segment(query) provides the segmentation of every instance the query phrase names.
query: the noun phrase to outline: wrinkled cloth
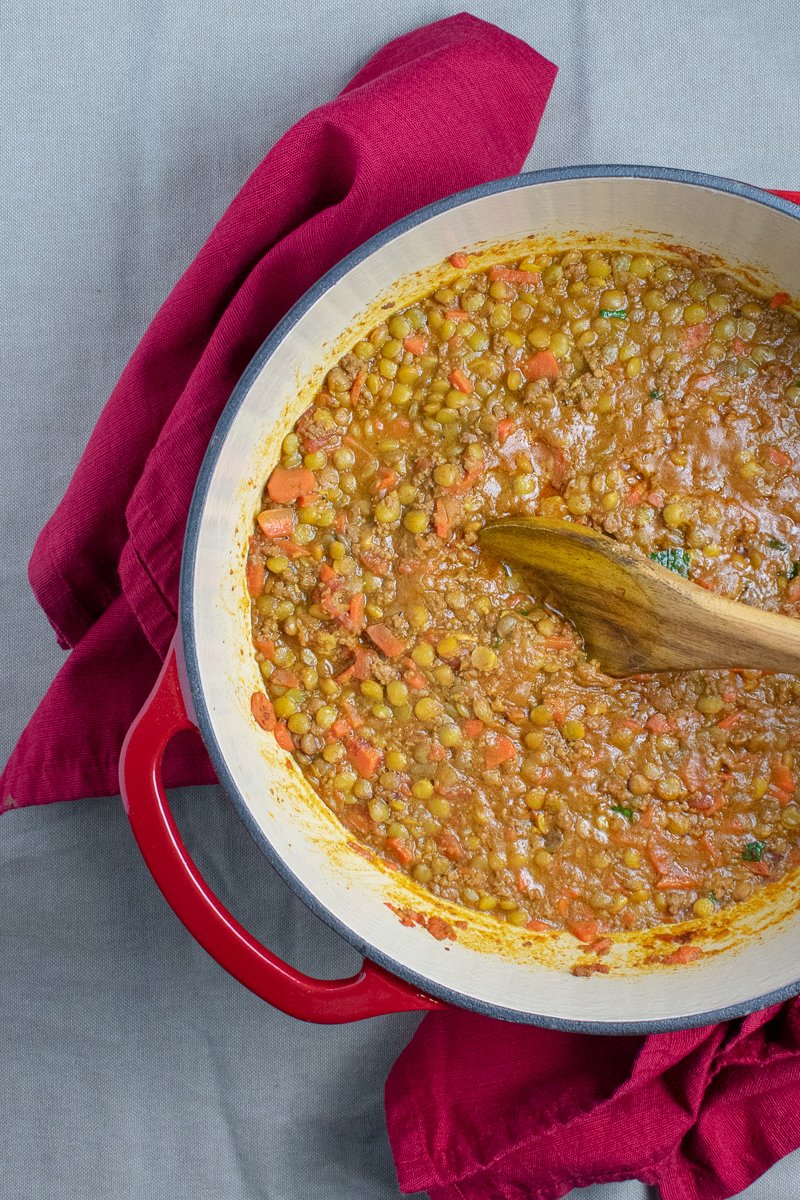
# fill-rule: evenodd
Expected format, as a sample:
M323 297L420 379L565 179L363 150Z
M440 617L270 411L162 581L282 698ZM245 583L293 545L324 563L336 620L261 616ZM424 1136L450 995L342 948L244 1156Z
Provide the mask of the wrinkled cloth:
M740 1020L688 1031L641 1037L593 1037L497 1021L459 1010L428 1015L391 1071L385 1090L388 1130L402 1191L428 1191L432 1200L554 1200L574 1187L633 1178L659 1187L664 1200L724 1200L745 1188L780 1158L800 1145L800 1001L791 1001ZM782 196L800 204L800 192L777 192Z
M596 1037L516 1025L461 1012L429 1014L391 1071L386 1088L388 1130L402 1191L426 1190L433 1200L548 1200L593 1183L635 1179L659 1187L663 1200L722 1200L741 1191L776 1161L800 1145L800 1009L794 1001L736 1021L699 1029L645 1037Z
M127 729L154 682L176 627L180 559L187 513L202 458L222 408L250 359L278 320L323 273L370 236L402 216L451 192L519 171L532 144L558 68L521 41L483 21L463 14L423 27L384 46L335 99L306 116L277 143L238 194L151 324L103 411L61 504L38 538L30 564L30 584L69 657L21 737L0 779L0 812L11 807L116 793L119 752ZM169 784L212 782L212 767L195 738L172 746L165 777ZM459 80L469 80L469 102L465 104Z

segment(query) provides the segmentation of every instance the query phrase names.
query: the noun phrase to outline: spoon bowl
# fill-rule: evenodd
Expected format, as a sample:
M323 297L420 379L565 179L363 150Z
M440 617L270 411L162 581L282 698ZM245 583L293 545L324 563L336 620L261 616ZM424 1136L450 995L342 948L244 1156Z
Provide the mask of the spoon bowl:
M679 670L751 668L800 674L800 621L733 601L708 591L591 527L563 520L534 517L511 517L486 525L479 534L481 545L499 559L527 567L554 596L582 636L587 653L611 676Z

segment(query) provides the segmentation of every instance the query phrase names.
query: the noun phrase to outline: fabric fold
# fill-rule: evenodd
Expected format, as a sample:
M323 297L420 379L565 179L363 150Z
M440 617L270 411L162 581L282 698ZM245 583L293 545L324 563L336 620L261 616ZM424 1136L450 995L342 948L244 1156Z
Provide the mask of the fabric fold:
M557 68L520 40L466 13L413 31L382 48L335 99L307 115L280 139L242 188L152 322L105 407L63 499L36 543L29 570L32 587L62 646L72 648L68 660L19 741L0 780L0 813L4 808L117 792L117 757L125 731L150 687L175 629L181 551L190 500L202 458L222 408L252 356L279 319L321 275L372 234L415 209L463 188L519 171L530 150ZM208 760L200 753L180 769L181 783L210 779ZM470 79L471 104L456 103L463 79Z

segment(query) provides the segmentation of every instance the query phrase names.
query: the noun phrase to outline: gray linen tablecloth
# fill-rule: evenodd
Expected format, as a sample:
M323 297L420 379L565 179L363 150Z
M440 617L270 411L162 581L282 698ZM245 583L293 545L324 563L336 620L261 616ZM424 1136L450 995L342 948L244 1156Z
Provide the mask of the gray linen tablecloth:
M219 4L204 0L107 0L106 4L6 1L0 55L4 118L0 173L3 439L0 443L0 760L4 760L62 659L51 632L29 593L24 569L35 534L60 498L100 408L151 316L239 187L275 139L306 111L335 93L384 40L461 8L444 0L400 0L376 10L336 0ZM228 978L186 935L155 889L133 845L117 798L10 813L0 818L0 1196L13 1200L391 1200L398 1195L384 1127L381 1087L390 1064L415 1028L415 1017L392 1017L343 1028L310 1028L272 1011ZM691 167L774 186L800 187L800 125L797 118L797 0L630 4L580 0L537 6L488 0L470 9L529 41L562 68L529 166L640 162ZM308 913L263 861L218 789L181 793L178 817L202 868L252 930L299 967L324 975L352 970L356 955ZM781 1163L747 1193L754 1200L800 1197L797 1155ZM636 1182L587 1189L600 1200L635 1200L648 1191ZM75 754L92 753L90 732Z

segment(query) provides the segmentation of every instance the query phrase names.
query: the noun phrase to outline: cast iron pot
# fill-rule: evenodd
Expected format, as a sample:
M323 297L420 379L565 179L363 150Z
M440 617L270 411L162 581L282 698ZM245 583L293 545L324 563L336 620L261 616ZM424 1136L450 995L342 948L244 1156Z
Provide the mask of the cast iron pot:
M672 170L635 167L590 167L533 173L467 190L419 211L377 235L322 278L277 326L248 367L221 416L197 481L183 550L178 631L158 682L125 740L120 782L133 833L163 895L198 942L244 985L286 1013L315 1022L343 1022L395 1011L459 1006L507 1020L596 1033L645 1033L705 1024L759 1009L800 991L800 882L792 875L696 930L688 926L620 935L605 960L610 973L584 978L570 974L581 949L567 933L534 934L439 900L390 867L369 860L305 781L292 758L252 720L249 698L262 682L251 648L244 568L247 543L266 477L279 456L281 442L341 354L391 309L409 302L453 273L446 256L467 248L477 264L493 261L498 247L602 244L690 246L769 290L800 294L800 220L796 206L738 182ZM266 858L313 910L366 957L360 973L346 980L322 981L303 975L274 956L241 927L204 882L180 838L160 779L164 748L177 730L198 726L223 787ZM705 954L679 967L664 962L687 933Z

